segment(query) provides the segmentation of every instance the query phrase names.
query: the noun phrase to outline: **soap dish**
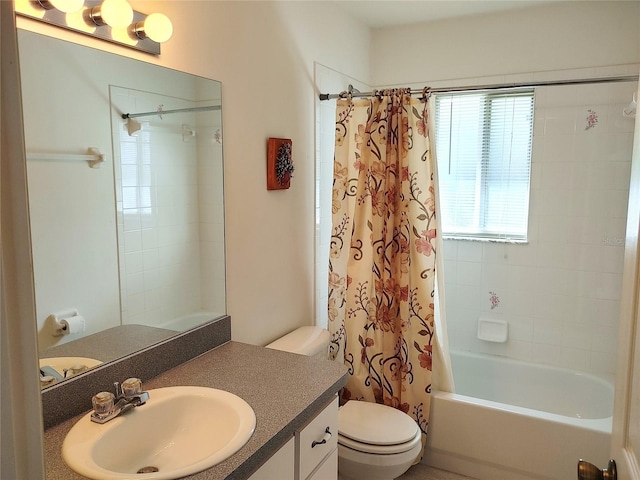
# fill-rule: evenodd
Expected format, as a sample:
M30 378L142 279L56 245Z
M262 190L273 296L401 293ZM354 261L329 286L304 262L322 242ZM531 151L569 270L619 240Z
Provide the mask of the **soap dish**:
M478 339L485 341L499 343L506 343L508 336L508 321L495 319L479 318L478 321L478 330L477 335Z

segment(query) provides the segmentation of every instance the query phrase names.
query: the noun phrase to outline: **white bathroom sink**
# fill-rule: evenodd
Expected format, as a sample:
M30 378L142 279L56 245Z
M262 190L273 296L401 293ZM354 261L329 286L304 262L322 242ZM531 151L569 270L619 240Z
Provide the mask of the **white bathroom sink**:
M178 478L199 472L217 464L231 456L247 443L254 432L256 421L253 409L241 398L229 392L210 388L190 386L151 389L146 403L104 424L93 423L90 419L90 413L79 420L68 433L62 445L62 456L71 469L82 475L94 479L132 479L141 469L154 470L139 477L157 480Z
M50 358L41 358L39 361L40 368L47 366L51 367L63 377L65 377L65 371L69 370L76 374L102 364L103 362L92 358L82 357L52 357Z

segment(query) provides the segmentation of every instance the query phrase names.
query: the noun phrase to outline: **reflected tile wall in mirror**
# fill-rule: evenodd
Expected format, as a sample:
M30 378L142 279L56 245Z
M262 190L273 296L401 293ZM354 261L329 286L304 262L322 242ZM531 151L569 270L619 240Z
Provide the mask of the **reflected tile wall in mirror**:
M142 129L130 136L126 123L116 114L113 118L120 265L122 312L123 323L148 325L177 330L183 330L224 313L224 297L216 292L224 292L224 264L222 236L223 216L221 193L222 189L221 117L219 109L206 112L190 112L154 115L138 118ZM197 107L196 101L184 100L195 94L191 85L185 91L169 96L111 86L112 101L119 111L136 112L153 112L159 109L167 111ZM219 100L212 98L207 103L212 105Z

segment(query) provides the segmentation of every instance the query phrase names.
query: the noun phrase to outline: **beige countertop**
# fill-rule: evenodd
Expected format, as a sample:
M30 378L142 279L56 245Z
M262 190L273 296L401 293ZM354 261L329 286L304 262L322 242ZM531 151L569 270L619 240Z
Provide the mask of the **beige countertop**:
M327 404L346 382L347 368L342 364L236 342L228 342L202 355L161 374L145 383L144 387L149 390L169 386L191 385L217 388L236 394L250 404L256 415L256 426L254 434L245 446L230 458L207 470L184 478L196 480L246 479L266 460ZM77 480L86 478L77 474L67 467L61 455L61 446L65 436L71 427L85 414L81 414L45 431L45 463L47 480ZM87 403L89 412L91 396L98 392L87 392Z

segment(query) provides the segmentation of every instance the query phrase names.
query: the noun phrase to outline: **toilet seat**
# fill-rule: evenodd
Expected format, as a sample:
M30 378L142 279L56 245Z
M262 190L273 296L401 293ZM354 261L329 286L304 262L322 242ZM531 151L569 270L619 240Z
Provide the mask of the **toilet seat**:
M388 406L364 401L351 400L339 409L338 418L339 431L338 442L344 446L361 452L377 454L388 454L401 453L411 449L421 441L421 432L416 422L403 412Z
M381 445L373 445L354 441L346 437L339 434L338 437L338 444L344 447L346 447L359 452L380 455L387 455L404 453L413 449L416 445L421 443L421 433L419 429L410 441L401 444L380 446Z

